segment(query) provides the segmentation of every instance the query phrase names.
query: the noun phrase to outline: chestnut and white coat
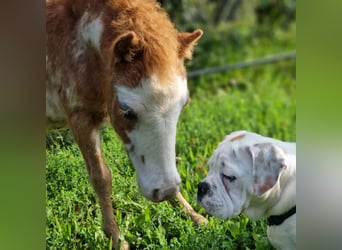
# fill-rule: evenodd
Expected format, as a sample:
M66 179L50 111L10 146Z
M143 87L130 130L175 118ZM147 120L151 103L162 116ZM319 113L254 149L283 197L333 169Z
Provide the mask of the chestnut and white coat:
M111 195L112 180L110 171L105 163L100 144L100 128L108 120L122 140L137 173L137 179L141 193L150 200L158 202L177 197L195 220L205 218L195 213L179 193L181 180L176 168L176 154L175 149L177 120L189 97L184 60L191 58L193 48L203 33L200 29L190 33L184 33L177 31L165 12L155 0L46 0L46 106L47 128L69 127L82 153L94 189L99 199L102 215L104 233L113 239L113 247L118 248L119 230L113 215Z
M224 219L231 218L242 213L246 214L249 218L254 219L267 218L281 216L288 213L288 211L295 211L296 201L296 143L285 142L246 131L236 131L227 136L218 146L208 161L209 171L207 175L198 186L198 193L197 197L198 201L208 212L216 217ZM296 215L295 212L286 216L280 224L268 226L267 233L270 243L277 249L296 249Z

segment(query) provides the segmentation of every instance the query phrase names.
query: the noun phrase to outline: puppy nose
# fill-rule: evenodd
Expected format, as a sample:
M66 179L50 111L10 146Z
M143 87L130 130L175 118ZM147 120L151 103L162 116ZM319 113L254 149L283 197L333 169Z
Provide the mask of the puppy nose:
M198 191L197 195L200 202L203 197L204 196L207 194L210 189L210 185L206 182L202 182L198 184Z

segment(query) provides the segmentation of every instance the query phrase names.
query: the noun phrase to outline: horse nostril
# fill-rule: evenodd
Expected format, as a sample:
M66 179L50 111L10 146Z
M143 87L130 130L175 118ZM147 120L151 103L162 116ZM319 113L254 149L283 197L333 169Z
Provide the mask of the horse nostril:
M171 198L175 197L175 196L179 190L177 185L177 187L173 187L166 189L153 189L152 191L151 200L155 202L158 202L171 199Z
M152 192L152 197L154 201L158 201L160 199L158 197L159 189L154 189Z
M210 189L210 185L206 182L202 182L198 184L198 197L201 198L205 195L207 194Z

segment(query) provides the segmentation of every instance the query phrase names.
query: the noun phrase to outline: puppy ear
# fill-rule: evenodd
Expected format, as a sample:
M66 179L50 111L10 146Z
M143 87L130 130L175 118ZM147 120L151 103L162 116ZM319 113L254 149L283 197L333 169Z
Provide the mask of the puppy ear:
M254 193L256 196L260 196L273 187L277 182L281 171L286 168L286 157L284 151L279 147L271 143L259 143L248 148L252 156L253 166L253 176L254 180L253 187Z
M137 36L133 31L129 31L119 36L114 42L114 56L115 62L132 62L135 55L139 50L139 40Z
M178 33L178 40L180 44L179 51L179 57L183 59L184 58L191 59L192 57L192 53L193 49L197 42L203 34L203 31L199 29L198 29L191 33Z

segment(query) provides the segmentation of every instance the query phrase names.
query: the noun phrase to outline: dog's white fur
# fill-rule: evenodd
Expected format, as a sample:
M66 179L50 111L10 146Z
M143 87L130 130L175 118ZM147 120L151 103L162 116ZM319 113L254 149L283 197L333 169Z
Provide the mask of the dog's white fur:
M211 157L208 162L209 170L207 177L199 184L198 199L199 203L211 214L222 219L230 218L236 216L242 212L252 219L266 218L272 215L281 215L296 205L296 144L277 140L246 131L236 131L227 136L224 141L220 143ZM296 249L296 213L288 218L280 225L276 225L268 226L267 233L270 243L277 249Z

